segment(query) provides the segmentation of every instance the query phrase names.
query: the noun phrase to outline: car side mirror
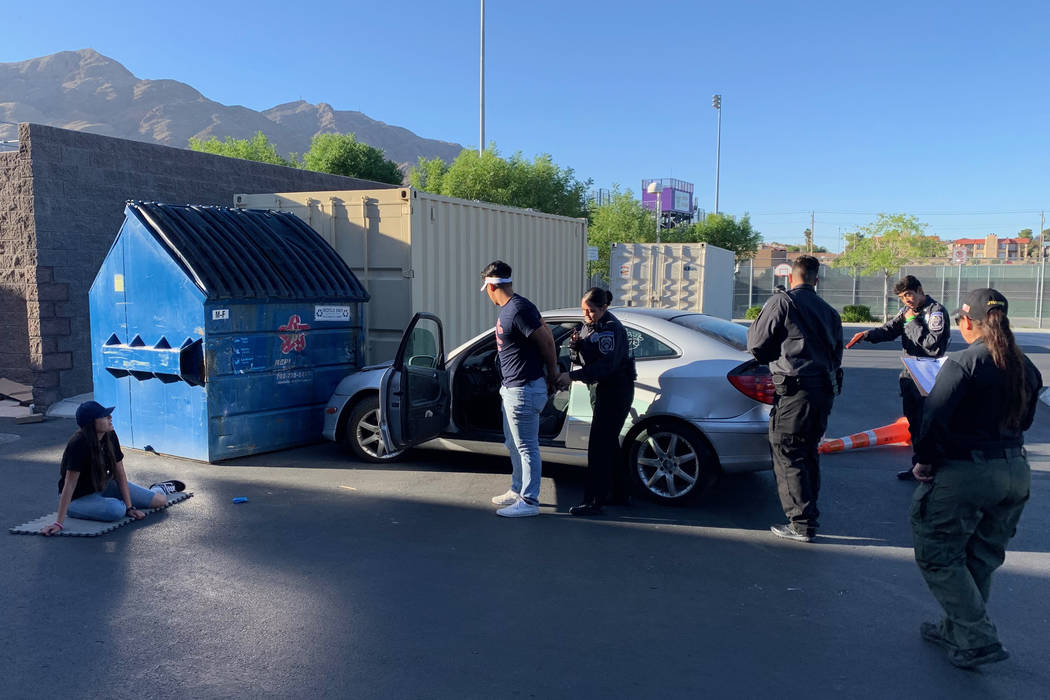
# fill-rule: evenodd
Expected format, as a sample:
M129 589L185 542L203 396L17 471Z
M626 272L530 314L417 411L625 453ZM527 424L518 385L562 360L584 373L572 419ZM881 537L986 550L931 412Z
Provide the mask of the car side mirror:
M410 357L407 362L407 365L412 366L432 368L435 367L436 358L425 355L416 355Z

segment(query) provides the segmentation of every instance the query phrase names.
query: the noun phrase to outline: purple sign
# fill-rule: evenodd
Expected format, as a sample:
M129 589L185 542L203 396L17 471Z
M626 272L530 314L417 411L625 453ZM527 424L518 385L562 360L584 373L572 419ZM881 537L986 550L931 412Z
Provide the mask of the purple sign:
M662 212L673 212L685 215L691 215L693 208L692 196L693 192L693 184L672 178L665 178L661 179L642 179L642 204L645 208L656 211L657 205L657 194L648 192L648 187L651 182L661 182L662 190L660 194L660 208Z

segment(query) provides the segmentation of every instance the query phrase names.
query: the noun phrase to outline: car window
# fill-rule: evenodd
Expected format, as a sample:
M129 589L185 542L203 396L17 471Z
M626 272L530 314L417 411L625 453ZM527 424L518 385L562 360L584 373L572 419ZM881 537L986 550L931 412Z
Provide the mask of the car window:
M438 356L437 326L429 319L421 319L413 329L406 345L405 356L405 363L412 366L436 367Z
M735 349L743 351L747 351L747 329L742 325L721 319L701 314L689 314L674 317L670 320L675 324L689 328L728 345Z
M679 355L676 350L659 340L648 334L633 328L625 326L628 339L628 346L632 357L638 360L672 357Z

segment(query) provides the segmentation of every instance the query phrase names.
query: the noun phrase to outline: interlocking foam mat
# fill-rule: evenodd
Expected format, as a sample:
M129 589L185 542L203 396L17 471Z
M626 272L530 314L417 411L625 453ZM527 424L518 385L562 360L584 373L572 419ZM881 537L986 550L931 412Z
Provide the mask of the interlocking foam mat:
M87 520L67 517L63 523L64 527L56 536L87 537L98 536L110 532L136 520L132 517L127 516L120 520L107 522ZM10 528L9 533L14 534L25 534L32 535L41 534L39 530L57 519L57 510L32 521ZM141 509L147 516L190 498L194 494L185 491L167 495L167 504L159 508Z

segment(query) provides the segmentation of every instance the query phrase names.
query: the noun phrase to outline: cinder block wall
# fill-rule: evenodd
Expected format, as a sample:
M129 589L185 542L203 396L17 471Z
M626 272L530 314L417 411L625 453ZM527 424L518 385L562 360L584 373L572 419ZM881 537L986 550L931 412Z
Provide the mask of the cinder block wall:
M0 166L21 174L13 186L6 177L0 193L0 217L15 211L12 237L21 240L25 255L12 265L12 285L17 286L19 264L23 270L25 320L24 345L14 354L25 354L24 370L32 376L36 406L44 407L63 397L92 391L88 290L122 223L124 203L129 200L232 206L234 193L363 189L394 186L361 180L259 163L34 124L19 125L20 147L16 158L6 153ZM0 218L5 242L8 224ZM0 276L5 263L9 258L0 256ZM7 307L6 290L0 313Z
M0 377L32 385L33 375L29 361L29 341L26 297L27 277L35 267L35 228L33 214L32 183L30 164L24 146L16 151L0 153L0 338Z

